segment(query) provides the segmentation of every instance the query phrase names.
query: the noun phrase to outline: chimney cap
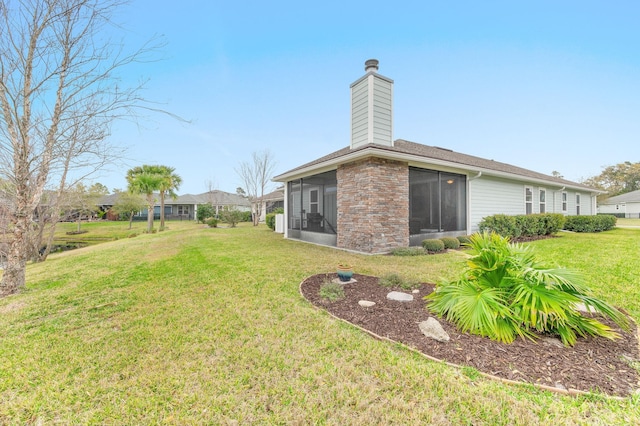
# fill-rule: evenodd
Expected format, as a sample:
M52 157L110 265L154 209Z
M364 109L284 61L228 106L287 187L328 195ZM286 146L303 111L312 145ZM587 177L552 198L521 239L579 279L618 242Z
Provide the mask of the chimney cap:
M365 61L365 71L368 72L373 72L377 71L379 67L378 68L379 61L376 59L370 59Z

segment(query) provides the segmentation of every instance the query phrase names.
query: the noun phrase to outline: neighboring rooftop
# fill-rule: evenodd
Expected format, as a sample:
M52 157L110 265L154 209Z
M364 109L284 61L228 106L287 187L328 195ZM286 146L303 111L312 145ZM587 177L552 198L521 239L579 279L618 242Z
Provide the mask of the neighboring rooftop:
M639 202L640 204L640 190L635 190L637 191L633 191L615 196L609 198L602 201L600 204L612 204L625 203L630 202L628 203Z

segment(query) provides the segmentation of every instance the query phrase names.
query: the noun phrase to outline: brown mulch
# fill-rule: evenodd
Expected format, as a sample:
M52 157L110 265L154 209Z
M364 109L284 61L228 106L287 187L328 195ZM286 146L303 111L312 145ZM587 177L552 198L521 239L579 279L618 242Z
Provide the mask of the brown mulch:
M603 318L598 319L619 332L623 337L614 341L603 338L579 338L573 347L558 346L559 340L543 335L535 342L519 339L510 344L499 343L483 337L458 332L454 325L444 319L436 317L450 337L450 341L442 343L425 337L418 328L419 323L428 319L430 315L423 297L433 290L434 284L420 284L419 291L412 302L400 302L387 300L386 295L393 290L412 293L401 289L386 288L378 284L378 277L355 274L356 283L344 285L345 298L332 303L318 295L322 284L336 278L336 273L313 275L302 282L300 289L304 297L316 306L326 310L335 316L365 329L377 335L406 345L434 358L459 365L473 367L482 372L505 379L536 384L559 389L597 392L611 395L628 396L638 389L640 376L631 363L640 361L636 326L633 322L631 332L623 332L613 323ZM361 300L376 302L375 307L363 308L357 302Z

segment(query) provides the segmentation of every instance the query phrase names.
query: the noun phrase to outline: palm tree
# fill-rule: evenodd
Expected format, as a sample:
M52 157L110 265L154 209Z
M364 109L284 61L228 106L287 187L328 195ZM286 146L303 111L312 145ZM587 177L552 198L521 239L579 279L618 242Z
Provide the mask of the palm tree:
M182 182L182 178L175 173L175 168L164 166L156 166L159 168L162 179L159 187L161 208L160 213L160 231L164 230L165 226L165 211L164 206L165 196L168 195L174 199L178 196L175 192L179 187Z
M145 165L131 168L127 173L128 188L130 193L144 194L146 197L148 212L147 224L148 222L147 232L151 233L153 229L154 209L154 192L159 191L162 185L163 179L162 171L160 166L154 166Z

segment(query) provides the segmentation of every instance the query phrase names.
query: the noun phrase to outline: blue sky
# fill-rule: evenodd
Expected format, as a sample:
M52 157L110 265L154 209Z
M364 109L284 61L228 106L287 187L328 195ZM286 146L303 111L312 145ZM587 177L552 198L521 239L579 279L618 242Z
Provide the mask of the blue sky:
M268 149L275 155L277 174L349 145L349 85L364 74L364 60L374 57L380 61L379 73L394 80L394 137L409 140L508 163L549 174L554 170L575 181L599 174L605 166L640 158L640 2L564 1L514 1L390 2L361 1L285 2L185 1L160 3L150 0L135 0L115 16L125 31L119 34L128 48L137 46L157 33L168 43L158 54L163 60L129 68L123 80L133 82L148 78L144 96L171 112L191 121L188 125L161 115L150 115L135 125L124 122L114 125L111 143L128 147L126 163L94 177L109 188L126 188L126 168L142 164L163 164L174 167L184 180L179 194L206 192L210 181L215 189L232 192L242 184L235 171L240 162L249 160L252 152Z

